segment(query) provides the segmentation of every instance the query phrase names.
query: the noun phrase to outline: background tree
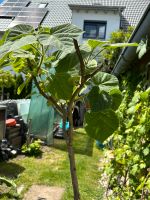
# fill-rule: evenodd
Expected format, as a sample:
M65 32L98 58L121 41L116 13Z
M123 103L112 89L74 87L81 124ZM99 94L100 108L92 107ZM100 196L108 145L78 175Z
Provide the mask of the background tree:
M117 61L122 50L122 48L119 48L115 49L106 49L103 54L104 66L103 70L107 72L111 72ZM120 30L112 32L109 40L110 43L121 43L128 42L129 39L134 29L133 27L128 27L128 29L126 30Z
M1 70L0 70L0 81L1 95L1 100L5 99L4 98L4 88L8 88L12 86L13 84L14 86L14 77L9 71Z
M24 80L22 74L14 74L14 75L10 73L11 72L5 70L4 73L9 73L11 76L13 80L13 81L10 82L7 76L7 79L5 79L9 81L9 84L4 84L3 93L5 94L4 96L6 99L6 94L9 99L20 99L29 98L29 97L31 94L32 85L32 81L31 81L27 84L25 86L20 94L17 94L17 91L20 85L23 84Z
M110 44L108 41L88 40L85 44L79 45L76 39L81 35L82 31L73 25L63 25L51 28L39 28L38 30L34 30L31 26L25 25L18 25L7 32L5 36L6 40L3 46L0 47L1 63L6 63L14 68L15 71L24 73L26 78L24 82L18 89L18 95L22 90L27 82L33 80L41 95L43 95L47 100L48 104L54 106L59 113L63 120L63 128L66 141L70 165L70 169L74 194L74 199L76 200L80 199L78 184L73 146L73 125L72 112L75 105L75 101L82 97L80 95L84 89L91 88L86 95L89 99L91 110L86 113L85 118L85 128L88 134L94 138L98 139L102 142L111 135L118 126L118 119L115 111L118 107L121 101L121 94L119 90L117 78L112 75L100 71L102 67L101 63L96 61L97 55L99 54L105 49L121 47L133 45L138 46L135 44ZM69 129L65 130L65 124L68 119L69 123Z

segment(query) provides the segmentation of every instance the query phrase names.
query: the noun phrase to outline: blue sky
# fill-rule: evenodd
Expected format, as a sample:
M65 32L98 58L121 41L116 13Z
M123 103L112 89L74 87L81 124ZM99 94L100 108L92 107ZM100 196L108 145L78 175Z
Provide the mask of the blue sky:
M4 0L0 0L0 3L4 2L2 1Z

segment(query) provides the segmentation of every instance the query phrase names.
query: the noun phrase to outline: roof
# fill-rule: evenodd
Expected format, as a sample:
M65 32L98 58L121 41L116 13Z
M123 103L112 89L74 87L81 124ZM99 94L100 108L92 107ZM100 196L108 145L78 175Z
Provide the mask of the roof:
M44 26L54 26L66 23L71 23L72 15L72 10L70 9L71 5L72 7L76 5L76 6L81 7L85 6L87 7L91 7L91 8L95 6L103 8L110 7L111 9L114 8L124 8L123 12L122 10L121 21L122 27L126 28L128 26L136 26L141 17L150 1L150 0L31 0L31 5L30 3L29 7L34 7L34 3L48 3L47 7L49 11L48 13L42 22L43 27ZM4 31L8 26L6 25L10 23L9 19L5 19L5 23L4 25L3 20L0 19L0 31ZM7 0L3 1L7 3Z

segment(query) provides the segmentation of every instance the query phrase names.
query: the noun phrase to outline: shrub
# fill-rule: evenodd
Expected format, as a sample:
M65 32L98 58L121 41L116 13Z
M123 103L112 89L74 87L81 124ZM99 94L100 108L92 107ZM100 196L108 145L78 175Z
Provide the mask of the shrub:
M41 140L35 140L35 141L29 144L30 145L24 144L22 147L22 153L24 153L25 155L32 156L36 156L34 157L39 156L40 156L42 152L41 149L41 142L42 144Z
M113 150L106 150L107 157L105 162L102 176L106 183L107 196L109 196L109 199L115 199L119 200L124 199L124 200L133 199L149 199L150 187L150 161L149 157L150 153L150 106L150 88L145 91L144 92L139 84L134 92L129 86L124 92L124 99L118 110L118 114L120 117L120 125L118 129L113 136ZM108 163L108 156L111 152L111 156ZM127 81L124 81L124 85L128 86Z

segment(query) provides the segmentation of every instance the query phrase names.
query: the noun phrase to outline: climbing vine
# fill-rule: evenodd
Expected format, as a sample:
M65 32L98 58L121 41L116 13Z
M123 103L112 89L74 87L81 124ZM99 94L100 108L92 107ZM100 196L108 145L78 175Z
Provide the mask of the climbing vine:
M106 188L106 195L108 199L122 200L126 200L133 199L131 200L142 199L140 200L150 199L150 135L150 88L144 91L142 83L137 84L131 80L123 80L122 83L124 98L119 108L118 113L120 120L120 125L118 129L114 134L112 139L113 141L113 148L105 150L105 156L107 157L103 164L102 169L103 170L101 182ZM107 161L109 156L109 162Z

